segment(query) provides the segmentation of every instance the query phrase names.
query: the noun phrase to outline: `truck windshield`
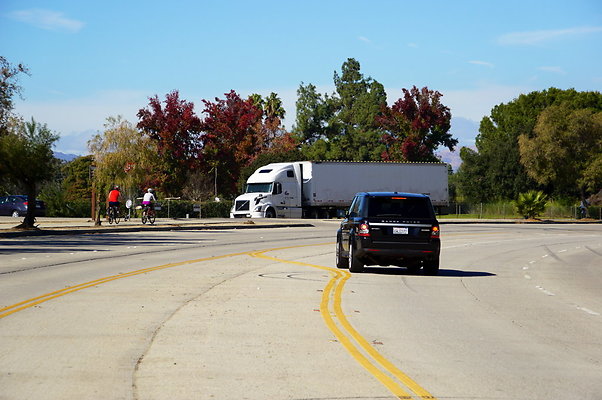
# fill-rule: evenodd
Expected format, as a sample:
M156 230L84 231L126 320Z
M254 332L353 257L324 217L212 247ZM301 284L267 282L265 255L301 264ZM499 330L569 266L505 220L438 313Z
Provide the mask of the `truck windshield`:
M271 193L272 191L272 182L268 182L270 183L248 183L246 186L246 193Z

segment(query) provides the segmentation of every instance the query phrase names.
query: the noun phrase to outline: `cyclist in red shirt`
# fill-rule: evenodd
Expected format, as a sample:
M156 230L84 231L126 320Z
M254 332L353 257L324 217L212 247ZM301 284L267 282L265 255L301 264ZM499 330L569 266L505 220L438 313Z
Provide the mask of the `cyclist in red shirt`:
M121 194L119 190L119 186L116 185L109 193L107 201L108 201L108 207L115 207L117 211L118 210L119 210Z

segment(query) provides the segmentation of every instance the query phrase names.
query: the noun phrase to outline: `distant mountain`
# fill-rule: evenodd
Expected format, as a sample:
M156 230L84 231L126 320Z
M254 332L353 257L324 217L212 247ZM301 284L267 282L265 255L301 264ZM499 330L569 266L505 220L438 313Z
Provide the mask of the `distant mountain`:
M54 153L54 157L59 159L65 161L69 162L78 157L80 157L79 155L71 154L67 154L60 152L55 151Z
M450 152L446 147L445 149L441 150L435 152L436 155L440 157L442 162L446 163L451 165L454 172L457 171L462 162L461 157L460 159L459 151Z

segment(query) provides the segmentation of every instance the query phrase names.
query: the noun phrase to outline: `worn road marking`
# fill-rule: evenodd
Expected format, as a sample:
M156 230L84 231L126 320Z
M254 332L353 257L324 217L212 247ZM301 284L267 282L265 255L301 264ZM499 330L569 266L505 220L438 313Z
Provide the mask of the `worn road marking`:
M150 272L189 264L206 261L249 254L251 252L242 252L223 255L184 261L175 263L171 263L110 276L98 279L84 283L68 287L23 301L0 309L0 319L20 311L27 309L56 298L75 292L105 283Z

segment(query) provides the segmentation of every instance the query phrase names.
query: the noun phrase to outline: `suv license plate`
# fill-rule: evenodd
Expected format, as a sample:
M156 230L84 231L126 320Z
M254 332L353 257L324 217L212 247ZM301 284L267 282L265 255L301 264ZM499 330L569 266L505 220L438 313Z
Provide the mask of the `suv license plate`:
M407 227L393 227L393 234L402 234L407 235L409 232L409 228Z

